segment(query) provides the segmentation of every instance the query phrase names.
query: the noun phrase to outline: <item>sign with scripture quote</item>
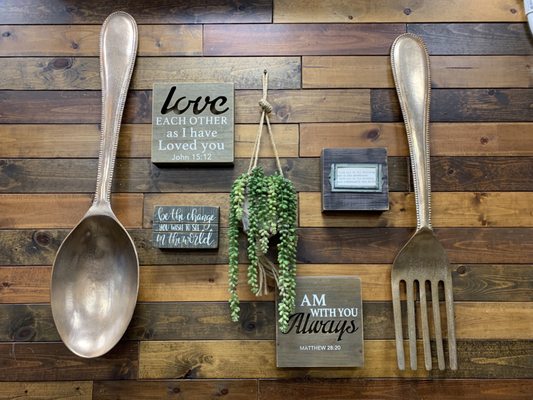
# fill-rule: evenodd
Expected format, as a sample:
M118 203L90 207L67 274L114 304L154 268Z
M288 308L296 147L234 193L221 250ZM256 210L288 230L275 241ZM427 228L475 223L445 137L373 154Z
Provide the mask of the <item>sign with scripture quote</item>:
M186 163L190 164L207 163L234 163L234 83L155 83L153 89L152 130L152 163Z
M283 333L277 329L277 367L362 367L364 363L363 342L363 322L362 309L361 282L359 278L354 276L337 276L333 277L297 277L296 296L296 309L290 317L287 332Z
M382 211L389 210L387 152L385 148L327 148L322 150L321 159L322 169L321 173L322 185L322 212L353 211Z
M218 248L219 225L219 207L203 206L155 206L154 210L153 225L153 235L152 239L154 247L169 249L214 249Z

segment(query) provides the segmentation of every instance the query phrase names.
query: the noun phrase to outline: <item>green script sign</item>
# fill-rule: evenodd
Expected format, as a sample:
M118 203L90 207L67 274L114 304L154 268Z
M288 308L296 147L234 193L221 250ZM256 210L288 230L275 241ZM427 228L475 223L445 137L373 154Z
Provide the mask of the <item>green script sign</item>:
M152 131L152 162L157 163L233 163L234 159L234 88L233 83L181 83L171 84L155 83L153 90Z

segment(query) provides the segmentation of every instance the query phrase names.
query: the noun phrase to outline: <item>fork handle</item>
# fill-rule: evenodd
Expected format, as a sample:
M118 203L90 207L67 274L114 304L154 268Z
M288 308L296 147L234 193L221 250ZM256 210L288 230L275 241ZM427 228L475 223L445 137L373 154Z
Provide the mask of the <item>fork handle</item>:
M428 132L429 124L430 87L429 57L424 42L416 35L407 33L399 36L392 45L391 54L391 60L394 79L397 92L406 128L410 152L411 164L414 184L417 219L417 230L424 228L431 229L431 208L430 195L431 191L430 178L429 136Z

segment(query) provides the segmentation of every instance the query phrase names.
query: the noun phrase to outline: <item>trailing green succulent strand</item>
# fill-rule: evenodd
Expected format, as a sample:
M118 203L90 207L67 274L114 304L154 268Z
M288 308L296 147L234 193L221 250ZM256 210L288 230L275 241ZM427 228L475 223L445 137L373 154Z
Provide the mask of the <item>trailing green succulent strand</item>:
M276 175L279 182L277 193L278 213L278 230L279 234L278 253L279 279L279 300L278 304L279 318L279 326L282 332L286 332L288 327L288 320L295 307L296 273L296 254L297 236L296 232L297 218L297 194L291 181L280 176Z
M238 321L240 308L237 292L238 278L239 254L239 244L238 240L239 234L239 226L243 216L246 187L250 175L246 173L237 178L234 183L231 190L230 197L229 224L229 269L228 273L229 277L230 307L231 317L233 321Z
M248 173L242 175L235 181L230 194L229 239L229 276L230 306L232 320L237 321L239 317L239 300L237 294L239 242L239 225L244 215L245 197L247 201L247 216L248 220L247 235L247 249L249 264L247 276L249 286L253 293L259 295L258 270L259 257L267 253L271 236L279 235L278 252L277 258L279 273L278 283L279 295L278 309L279 313L279 326L282 331L287 331L289 315L294 311L295 301L296 275L296 252L297 236L296 232L297 218L297 196L292 182L277 173L270 176L265 176L263 169L259 167L255 167Z

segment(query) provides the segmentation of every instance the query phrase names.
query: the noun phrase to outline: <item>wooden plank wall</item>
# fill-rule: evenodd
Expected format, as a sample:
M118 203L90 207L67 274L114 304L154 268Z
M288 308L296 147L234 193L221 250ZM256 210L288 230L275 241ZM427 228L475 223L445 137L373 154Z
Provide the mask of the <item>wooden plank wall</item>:
M531 399L533 388L533 45L520 0L442 0L406 1L284 0L118 1L2 0L0 10L0 398L168 399L384 399ZM275 369L273 298L256 299L243 289L243 317L237 325L229 322L226 283L228 194L232 180L246 168L259 115L260 77L264 67L270 71L274 129L285 170L299 191L299 275L357 274L362 278L365 322L365 367L360 369ZM112 199L114 208L136 241L142 266L139 305L123 341L105 357L87 360L72 355L59 340L51 315L48 290L51 265L59 244L89 206L95 184L100 109L98 35L103 18L118 8L131 12L140 25L139 55L125 112ZM388 54L394 37L408 30L425 38L432 61L431 151L434 198L434 226L452 261L456 306L459 371L401 371L396 368L389 283L390 263L415 226L414 197L410 189L406 140L392 79ZM234 167L160 169L150 163L151 88L154 81L233 81L236 88L236 162ZM323 147L388 147L391 210L380 214L321 215L319 153ZM212 205L221 207L221 242L219 251L163 252L151 246L151 217L154 204ZM272 152L265 147L263 164L273 169Z

